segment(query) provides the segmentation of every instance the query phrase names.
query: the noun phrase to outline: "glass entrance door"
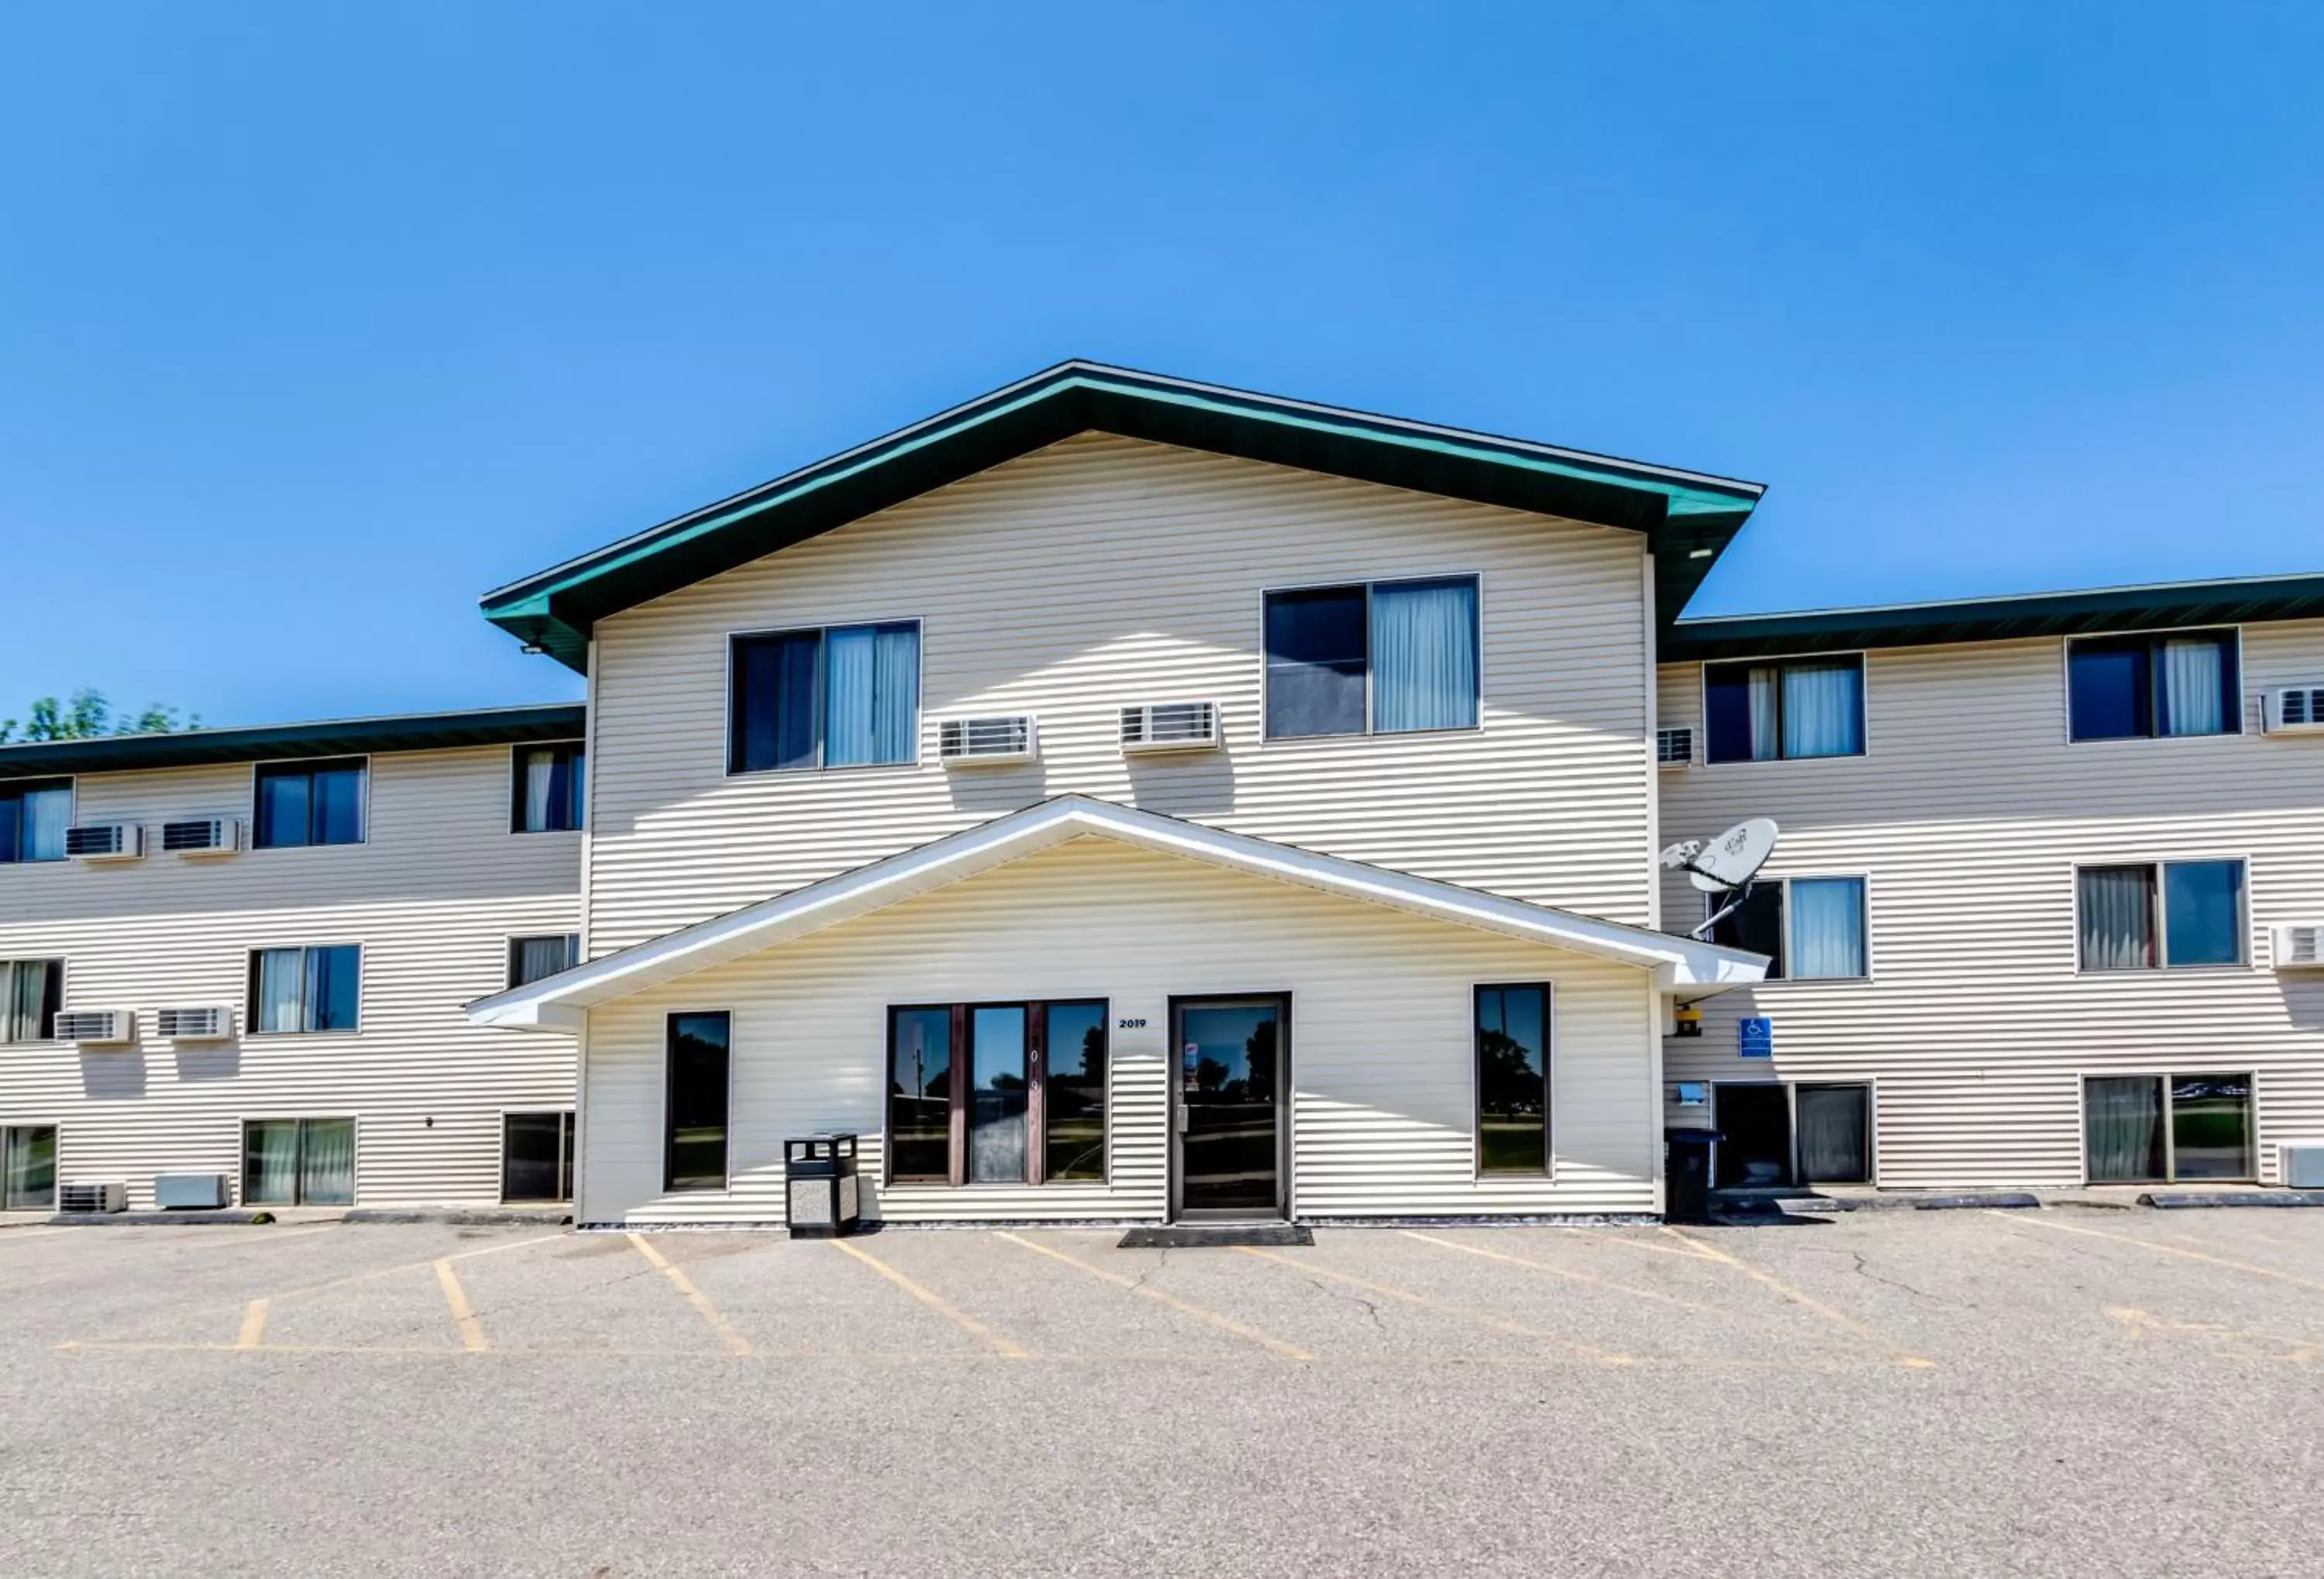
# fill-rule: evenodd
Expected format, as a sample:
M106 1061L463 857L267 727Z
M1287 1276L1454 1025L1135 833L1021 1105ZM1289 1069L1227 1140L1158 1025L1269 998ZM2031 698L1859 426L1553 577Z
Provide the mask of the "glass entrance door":
M1172 1044L1179 1050L1174 1092L1175 1214L1187 1218L1281 1216L1284 1209L1281 1110L1285 1079L1286 1002L1271 998L1183 1000L1174 1007Z

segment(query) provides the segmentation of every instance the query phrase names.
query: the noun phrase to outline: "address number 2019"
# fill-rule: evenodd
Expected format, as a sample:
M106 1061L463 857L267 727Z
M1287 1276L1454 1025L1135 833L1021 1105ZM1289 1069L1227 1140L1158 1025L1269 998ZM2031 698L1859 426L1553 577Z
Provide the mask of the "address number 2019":
M1141 1018L1121 1018L1118 1023L1118 1028L1124 1030L1139 1030L1147 1028L1148 1019Z

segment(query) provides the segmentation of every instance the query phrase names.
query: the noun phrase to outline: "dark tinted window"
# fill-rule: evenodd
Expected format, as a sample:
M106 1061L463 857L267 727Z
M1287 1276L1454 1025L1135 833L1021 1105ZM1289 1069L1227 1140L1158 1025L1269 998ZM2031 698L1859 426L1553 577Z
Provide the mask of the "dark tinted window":
M503 1201L561 1201L572 1199L571 1171L573 1118L571 1112L550 1112L507 1113L503 1120L502 1195Z
M1360 734L1366 729L1366 679L1369 654L1365 588L1357 586L1268 594L1265 610L1268 735L1275 737Z
M65 834L71 819L72 787L70 780L21 781L0 785L0 863L65 859Z
M1740 904L1713 925L1710 939L1714 943L1770 956L1767 979L1780 979L1784 974L1784 924L1781 882L1770 881L1750 883ZM1713 909L1724 907L1726 897L1711 896Z
M2079 639L2068 644L2070 731L2074 741L2231 734L2241 728L2241 690L2235 633L2231 631L2201 631Z
M257 771L254 844L261 848L361 843L364 837L364 797L366 766L360 759L305 763L262 764Z
M1549 989L1546 985L1481 986L1475 993L1478 1167L1480 1175L1545 1174L1549 1168Z
M900 1008L891 1011L889 1100L889 1172L891 1178L943 1181L949 1177L952 1011L949 1007Z
M2166 965L2176 966L2240 964L2245 956L2242 896L2244 868L2239 861L2168 863L2163 867Z
M2176 1076L2172 1081L2173 1177L2179 1180L2242 1180L2255 1177L2250 1149L2251 1080L2243 1075Z
M730 765L733 771L809 768L817 765L820 632L737 639L733 646Z
M1051 1180L1102 1180L1106 1177L1107 1005L1095 1002L1051 1004L1047 1007L1045 1109L1046 1113L1047 1177Z
M665 1189L671 1190L720 1190L725 1188L727 1168L727 1114L730 1016L718 1012L672 1015L669 1024Z
M515 748L513 759L512 829L516 832L570 831L581 828L583 822L586 753L578 742Z

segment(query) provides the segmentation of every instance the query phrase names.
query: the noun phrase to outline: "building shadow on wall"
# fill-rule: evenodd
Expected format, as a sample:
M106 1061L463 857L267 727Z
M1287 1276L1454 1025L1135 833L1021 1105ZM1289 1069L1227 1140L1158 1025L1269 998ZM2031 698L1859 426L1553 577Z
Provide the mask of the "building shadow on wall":
M178 1048L175 1056L177 1077L182 1083L209 1082L234 1078L240 1074L240 1049L238 1042L212 1045Z
M1038 760L1021 764L952 767L945 770L948 791L954 808L988 820L1036 804L1048 797L1045 764Z
M85 1096L94 1100L130 1100L144 1097L147 1088L146 1057L143 1052L85 1053L80 1059L81 1076Z
M1140 808L1166 815L1195 817L1231 813L1234 809L1235 782L1232 757L1225 751L1191 751L1180 753L1156 753L1130 756L1128 764L1132 802Z

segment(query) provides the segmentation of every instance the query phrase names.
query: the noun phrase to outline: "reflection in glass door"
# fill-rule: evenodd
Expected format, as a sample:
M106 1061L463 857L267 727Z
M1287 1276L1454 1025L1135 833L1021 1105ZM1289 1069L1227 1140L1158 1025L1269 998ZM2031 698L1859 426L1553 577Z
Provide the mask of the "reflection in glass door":
M1283 1212L1281 1122L1286 1004L1278 997L1184 1001L1175 1005L1172 1042L1178 1050L1175 1098L1176 1210L1183 1216L1269 1216Z

